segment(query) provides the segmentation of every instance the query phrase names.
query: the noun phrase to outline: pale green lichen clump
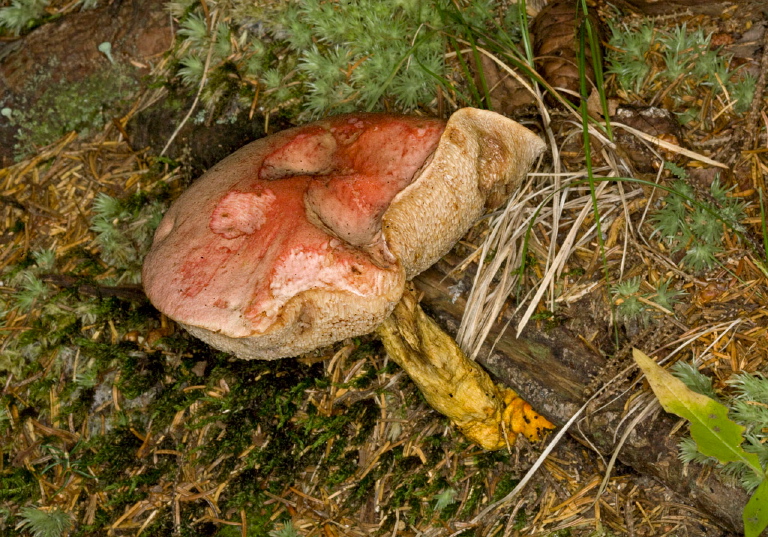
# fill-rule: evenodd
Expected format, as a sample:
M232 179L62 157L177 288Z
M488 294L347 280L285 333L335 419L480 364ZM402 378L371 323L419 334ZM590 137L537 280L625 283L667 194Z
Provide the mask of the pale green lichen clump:
M76 131L83 137L98 130L114 117L118 117L127 100L133 95L139 84L125 72L124 67L115 65L93 74L79 81L73 82L64 81L52 83L50 74L41 74L31 78L29 86L47 88L35 101L26 107L22 101L21 105L9 110L8 114L11 124L18 127L14 152L17 159L34 152L36 148L53 143L69 132Z

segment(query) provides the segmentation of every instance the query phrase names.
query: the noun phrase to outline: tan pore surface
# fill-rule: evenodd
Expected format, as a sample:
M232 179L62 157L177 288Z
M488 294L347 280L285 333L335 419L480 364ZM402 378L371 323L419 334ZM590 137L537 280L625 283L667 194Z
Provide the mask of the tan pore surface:
M436 151L418 179L397 196L383 218L383 230L389 248L405 268L409 280L428 268L448 252L453 246L488 209L494 209L503 204L522 181L533 162L545 147L544 142L532 132L514 121L493 112L464 107L451 116Z

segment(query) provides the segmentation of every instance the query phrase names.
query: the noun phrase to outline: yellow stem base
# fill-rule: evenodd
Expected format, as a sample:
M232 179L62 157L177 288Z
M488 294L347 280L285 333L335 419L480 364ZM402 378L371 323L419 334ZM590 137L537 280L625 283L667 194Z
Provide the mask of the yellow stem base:
M508 388L496 385L480 366L466 357L454 340L422 311L412 291L407 290L389 318L379 327L377 331L390 357L404 369L421 391L430 405L436 410L448 417L466 438L488 450L500 449L514 444L517 434L522 434L533 441L538 440L544 429L551 429L555 426L534 411L529 404Z

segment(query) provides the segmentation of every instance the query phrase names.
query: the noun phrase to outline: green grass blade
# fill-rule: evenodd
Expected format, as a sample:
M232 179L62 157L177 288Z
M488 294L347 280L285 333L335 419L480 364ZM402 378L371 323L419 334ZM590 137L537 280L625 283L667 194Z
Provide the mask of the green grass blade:
M468 36L471 46L479 80L480 80L480 85L483 92L485 104L488 110L492 110L492 107L490 93L482 64L481 56L477 48L476 43L472 34Z
M458 60L465 80L472 95L472 100L467 102L474 103L474 106L481 106L482 99L468 65L465 60L461 50L458 44L454 38L449 36L449 41L451 45L456 53L457 60ZM478 62L478 71L482 73L482 66Z
M613 142L613 136L608 108L607 98L605 92L605 83L603 69L603 59L600 44L599 36L590 19L586 0L580 0L580 5L584 18L584 26L586 31L586 35L590 48L593 70L595 74L595 82L600 99L603 116L605 119L605 132L609 139Z
M472 106L480 106L481 102L479 93L477 93L476 88L471 80L467 82L470 87L470 90L474 90L472 95L468 95L463 92L454 84L443 76L431 70L420 62L416 60L424 71L430 76L439 84L444 88L447 94L455 94L460 102L466 103Z
M585 157L585 165L587 172L587 179L590 189L591 194L596 227L596 235L602 258L606 282L608 282L608 271L598 205L595 186L595 180L591 156L591 146L589 130L589 118L587 102L589 90L587 82L586 69L585 38L585 34L583 25L579 32L579 50L578 67L579 71L581 99L580 108L582 123L583 146Z
M518 12L521 35L521 41L523 44L525 52L525 58L529 66L534 67L534 61L533 46L529 30L527 12L526 0L521 0Z

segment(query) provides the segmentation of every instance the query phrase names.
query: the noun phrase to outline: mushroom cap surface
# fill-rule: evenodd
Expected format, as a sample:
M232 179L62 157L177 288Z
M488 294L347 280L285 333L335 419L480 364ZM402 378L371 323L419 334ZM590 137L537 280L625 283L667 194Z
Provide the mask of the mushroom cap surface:
M371 332L388 316L402 295L405 282L442 257L486 210L502 204L519 183L544 145L537 136L513 121L488 111L461 109L448 120L373 114L354 114L335 117L268 136L243 147L210 169L176 200L159 225L143 268L143 283L149 300L162 312L211 345L246 359L273 359L296 355L347 338Z

